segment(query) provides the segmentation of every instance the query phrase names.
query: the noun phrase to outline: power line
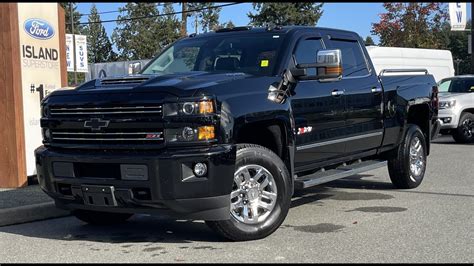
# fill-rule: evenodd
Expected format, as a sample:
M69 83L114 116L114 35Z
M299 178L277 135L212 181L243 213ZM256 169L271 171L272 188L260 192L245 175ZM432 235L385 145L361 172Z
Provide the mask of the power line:
M125 11L127 11L130 9L122 8L118 8L122 10L105 11L96 13L97 14L102 14L117 13ZM93 14L91 13L87 13L89 14L79 14L79 16L89 16ZM159 6L164 6L164 4L157 4L154 6L161 7Z
M149 16L145 16L130 18L117 19L100 21L83 22L79 23L74 23L77 25L85 25L90 24L105 23L123 21L127 21L141 19L151 18L164 16L180 14L185 13L191 13L199 11L218 8L235 5L241 4L243 3L232 3L228 4L224 4L215 6L196 9L190 10L183 12L182 11L163 14L153 15ZM68 26L72 23L67 23Z

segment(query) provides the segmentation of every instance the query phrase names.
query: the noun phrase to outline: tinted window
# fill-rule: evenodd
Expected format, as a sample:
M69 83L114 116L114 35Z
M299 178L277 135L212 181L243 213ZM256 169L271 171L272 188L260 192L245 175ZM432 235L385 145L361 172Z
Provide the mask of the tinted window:
M439 91L442 92L450 92L459 93L474 92L474 79L461 79L457 78L455 79L450 79L441 81L439 87Z
M315 63L316 61L317 54L318 50L324 49L322 43L320 39L304 39L306 40L301 40L298 44L294 54L296 62L296 64L311 63ZM310 75L314 75L316 74L316 70L314 69L307 69L307 74Z
M271 75L276 62L279 48L282 42L279 35L269 34L260 34L251 36L216 36L203 38L187 39L177 42L156 58L147 68L143 70L142 74L170 74L182 72L198 71L217 72L242 72L257 75Z
M340 49L342 54L342 58L343 74L344 77L350 77L365 76L369 73L362 49L357 41L340 40L332 39L328 41L331 45L331 48L336 49Z

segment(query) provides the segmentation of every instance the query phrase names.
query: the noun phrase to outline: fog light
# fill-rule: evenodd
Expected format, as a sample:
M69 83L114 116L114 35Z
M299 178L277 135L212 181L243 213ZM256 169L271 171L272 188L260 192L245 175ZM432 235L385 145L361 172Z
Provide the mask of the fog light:
M192 128L188 127L185 127L182 132L182 135L183 139L189 141L194 140L195 136L195 132Z
M195 175L199 177L205 176L207 173L207 165L204 163L196 163L193 170Z

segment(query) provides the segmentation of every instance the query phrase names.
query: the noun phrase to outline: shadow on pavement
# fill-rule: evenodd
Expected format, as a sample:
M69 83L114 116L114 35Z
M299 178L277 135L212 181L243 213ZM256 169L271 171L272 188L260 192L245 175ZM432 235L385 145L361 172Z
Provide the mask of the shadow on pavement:
M95 226L86 224L73 217L62 218L12 226L0 227L0 232L21 235L29 237L51 239L66 241L80 241L81 245L93 245L86 242L98 242L114 244L123 244L122 247L134 246L138 244L145 244L144 247L161 243L185 243L201 242L208 243L201 248L213 248L209 243L227 241L215 233L202 221L193 221L175 220L157 216L136 215L125 223L111 226ZM292 200L291 209L306 204L323 205L322 200L376 200L394 198L389 195L362 190L353 192L339 191L334 188L365 188L382 190L391 189L393 185L388 181L387 183L361 180L372 175L356 175L338 181L334 181L321 186L317 186L297 192Z

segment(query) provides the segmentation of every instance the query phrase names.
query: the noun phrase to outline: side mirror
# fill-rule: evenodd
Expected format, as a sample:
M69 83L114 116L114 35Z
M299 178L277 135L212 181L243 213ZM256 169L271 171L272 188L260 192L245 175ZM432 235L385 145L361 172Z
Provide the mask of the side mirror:
M137 74L141 71L142 67L142 66L141 62L137 62L135 63L129 63L128 70L128 74Z
M329 80L337 79L341 79L343 73L342 62L341 50L337 49L331 50L319 50L316 57L316 63L304 64L299 64L295 67L298 69L309 69L313 68L316 69L316 75L305 75L298 78L301 80L324 80L331 79Z

